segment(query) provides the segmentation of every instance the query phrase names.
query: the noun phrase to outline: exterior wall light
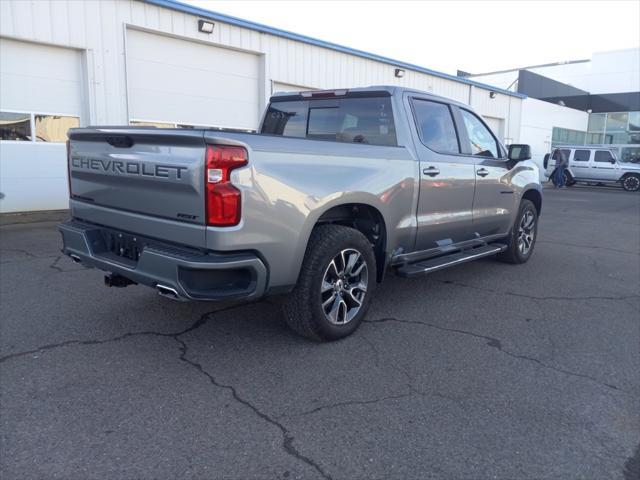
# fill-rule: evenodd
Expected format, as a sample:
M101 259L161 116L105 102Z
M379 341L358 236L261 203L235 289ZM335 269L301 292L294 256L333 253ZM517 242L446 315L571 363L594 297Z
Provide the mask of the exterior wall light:
M405 75L405 70L398 68L396 68L395 71L395 77L398 78L403 78Z
M214 27L214 23L205 20L199 19L198 22L198 30L203 33L211 34L213 31Z
M497 94L495 91L490 91L489 95L491 99L496 98Z

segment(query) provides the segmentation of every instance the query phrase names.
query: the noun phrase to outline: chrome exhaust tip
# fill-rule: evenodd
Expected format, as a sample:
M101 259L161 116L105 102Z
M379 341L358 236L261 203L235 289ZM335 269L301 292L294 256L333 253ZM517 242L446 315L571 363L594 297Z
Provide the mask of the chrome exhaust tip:
M75 263L81 263L81 258L77 255L72 253L68 255L72 260Z
M186 301L186 299L180 296L177 290L171 287L165 286L166 285L157 284L156 289L159 295L163 297L168 298L175 301Z

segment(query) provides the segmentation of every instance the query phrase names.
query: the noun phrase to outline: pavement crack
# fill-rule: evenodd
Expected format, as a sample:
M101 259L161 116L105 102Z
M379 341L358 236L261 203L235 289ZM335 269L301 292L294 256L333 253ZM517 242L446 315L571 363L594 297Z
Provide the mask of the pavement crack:
M80 345L78 346L89 345L98 345L120 341L130 337L150 335L159 336L165 336L169 337L172 335L164 333L149 331L144 331L140 332L129 332L119 336L107 339L83 340L69 340L57 343L45 345L39 347L35 349L13 353L0 357L0 364L11 359L22 357L69 346Z
M313 468L326 480L332 480L331 476L324 471L315 461L299 452L293 444L295 438L288 429L282 424L239 395L235 387L221 383L200 364L187 358L187 343L179 337L203 327L215 314L237 307L237 305L231 305L225 308L203 314L188 327L176 332L162 332L152 331L130 332L114 337L105 339L69 340L53 344L44 345L36 349L13 353L0 357L0 363L13 359L70 346L98 345L116 342L132 337L143 336L153 336L173 339L178 343L180 350L180 360L194 368L207 378L215 386L229 391L237 402L252 410L256 415L279 429L283 438L283 448L286 453Z
M633 252L614 248L601 246L587 245L583 245L564 242L555 241L549 240L538 240L538 243L546 243L571 247L580 248L590 249L603 250L624 254L635 256L640 256L639 252Z
M370 405L389 400L406 398L415 395L420 392L410 391L402 394L390 395L378 398L366 400L352 400L325 404L309 410L301 412L290 416L298 417L310 415L323 410L347 406L362 405ZM287 417L290 415L283 415L283 417Z
M0 357L0 363L13 359L57 349L69 346L75 346L98 345L116 342L129 338L139 336L152 336L172 338L180 336L199 328L207 322L212 314L221 312L227 309L222 309L212 312L206 313L199 317L193 324L186 328L177 332L172 333L152 331L129 332L115 337L104 339L70 340L41 346L35 349L8 354Z
M259 409L257 406L241 396L233 385L221 383L199 363L194 360L187 358L188 350L186 342L179 338L180 334L173 337L180 346L181 353L180 360L191 366L208 379L211 384L219 388L224 389L230 392L235 401L248 408L256 414L260 418L280 430L283 440L283 450L289 455L304 463L318 472L325 480L332 480L331 476L323 470L317 462L301 453L293 444L295 438L287 428L280 422L273 417Z
M418 395L424 397L432 396L450 401L459 402L458 398L449 396L435 392L424 392L417 389L413 384L413 379L409 373L397 365L392 362L388 361L385 364L405 377L407 392L394 394L372 399L362 400L348 400L325 404L302 412L291 415L284 414L278 418L299 417L310 415L324 410L348 406L358 406L375 404L389 400L402 399ZM380 354L375 344L365 335L361 333L361 337L370 348L373 354L375 367L381 368L380 358Z
M15 248L3 248L2 247L1 252L16 252L24 255L31 258L40 258L35 255L27 250L23 249Z
M413 324L420 325L435 329L469 336L481 339L486 340L488 346L492 347L498 350L502 353L513 358L528 361L534 363L543 368L555 371L570 376L586 379L612 390L625 392L613 384L606 383L592 376L575 372L551 365L537 358L531 356L515 353L505 349L499 339L492 337L464 330L445 327L425 322L419 321L398 319L393 317L389 317L375 320L365 320L365 322L372 323L382 323L391 322Z
M636 294L619 296L602 296L598 295L580 296L539 296L528 294L506 291L497 290L468 284L451 280L435 280L441 283L471 289L494 294L511 296L521 298L525 298L536 301L560 300L569 301L600 300L623 301L634 298L640 298L640 295Z
M48 267L60 273L63 273L64 271L63 269L58 266L58 262L61 260L62 256L58 255Z

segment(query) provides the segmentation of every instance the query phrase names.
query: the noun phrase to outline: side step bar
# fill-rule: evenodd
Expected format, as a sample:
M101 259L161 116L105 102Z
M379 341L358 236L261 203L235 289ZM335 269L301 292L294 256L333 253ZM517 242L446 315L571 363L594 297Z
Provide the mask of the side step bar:
M417 262L403 265L396 269L396 273L402 277L411 277L430 273L453 266L475 260L480 258L497 254L507 249L507 245L495 243L465 250L459 252Z

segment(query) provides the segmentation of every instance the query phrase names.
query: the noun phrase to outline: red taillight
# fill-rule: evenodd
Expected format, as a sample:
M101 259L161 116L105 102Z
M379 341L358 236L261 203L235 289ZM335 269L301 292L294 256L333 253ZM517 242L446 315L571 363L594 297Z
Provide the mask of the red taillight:
M241 147L216 145L207 145L206 154L205 186L206 190L206 216L208 225L217 226L230 226L237 225L241 218L241 192L231 184L230 173L234 169L248 164L247 151Z
M73 196L72 195L71 182L71 152L70 141L68 140L66 141L67 163L68 185L68 189L69 197Z

